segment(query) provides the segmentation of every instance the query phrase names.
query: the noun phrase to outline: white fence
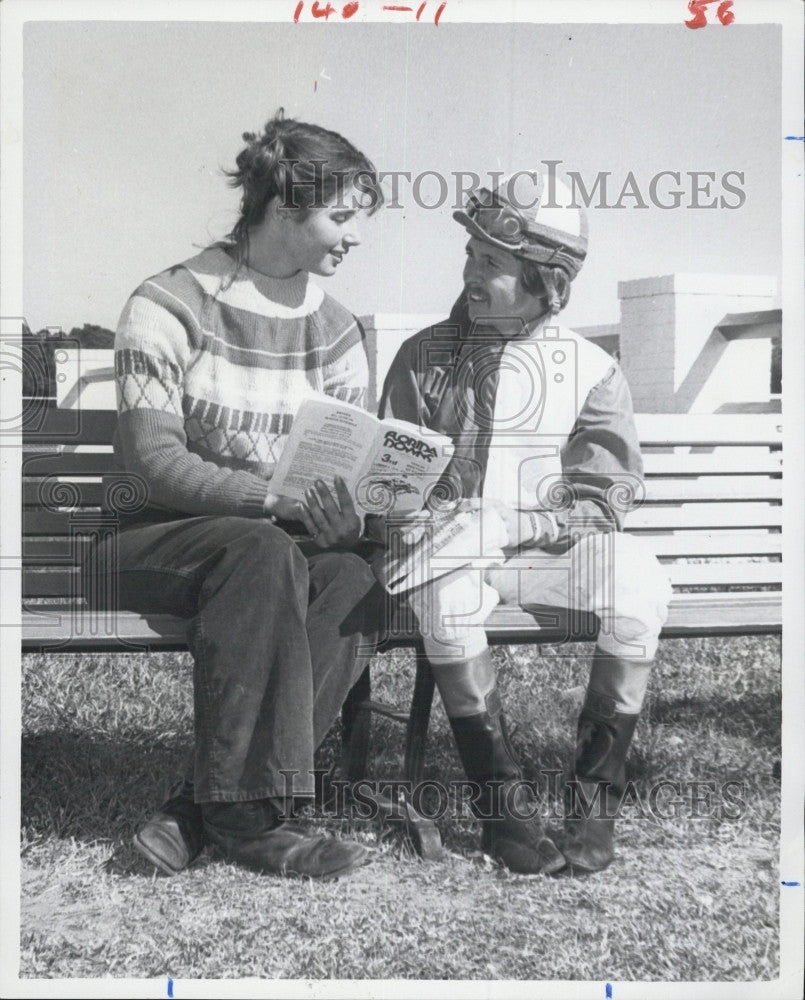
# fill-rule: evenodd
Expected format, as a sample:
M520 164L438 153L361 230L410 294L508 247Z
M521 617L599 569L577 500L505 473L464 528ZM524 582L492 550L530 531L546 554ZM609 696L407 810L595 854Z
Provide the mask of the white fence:
M651 413L779 412L780 399L770 396L771 341L781 334L781 311L772 307L776 281L771 277L675 274L620 282L621 318L618 324L576 328L578 333L595 341L612 353L616 348L638 412ZM111 350L81 350L81 371L77 368L76 352L55 347L56 391L60 406L94 408L114 406ZM400 344L415 332L446 318L440 315L376 313L359 317L365 329L370 369L370 407L374 410L386 373Z

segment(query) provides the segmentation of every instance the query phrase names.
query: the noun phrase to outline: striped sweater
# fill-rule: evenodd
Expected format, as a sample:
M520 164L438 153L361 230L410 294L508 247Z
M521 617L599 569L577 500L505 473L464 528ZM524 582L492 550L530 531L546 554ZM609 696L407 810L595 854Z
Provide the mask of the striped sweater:
M316 390L357 405L364 405L369 372L360 329L353 315L309 281L306 271L286 279L271 278L243 266L234 274L234 262L223 247L213 245L196 256L143 282L128 300L119 323L115 341L115 370L119 419L114 441L116 465L145 479L149 508L186 514L261 516L270 480L302 397Z

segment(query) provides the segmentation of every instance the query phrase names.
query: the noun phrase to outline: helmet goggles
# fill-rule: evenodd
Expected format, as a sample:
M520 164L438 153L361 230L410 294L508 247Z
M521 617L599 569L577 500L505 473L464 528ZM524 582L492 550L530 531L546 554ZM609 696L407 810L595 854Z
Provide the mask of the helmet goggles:
M453 218L464 226L471 235L520 257L532 260L542 265L562 267L572 280L580 269L587 253L587 227L585 213L573 205L565 208L541 206L539 197L536 205L522 210L495 191L481 188L470 195L464 208L453 213ZM556 227L573 223L575 232ZM549 216L554 226L541 219L542 215ZM556 208L561 214L572 215L572 219L557 216Z
M505 244L514 252L525 249L531 242L535 242L534 237L529 240L527 221L516 207L500 199L496 194L482 188L477 194L471 194L464 210L466 216L488 236L495 240Z

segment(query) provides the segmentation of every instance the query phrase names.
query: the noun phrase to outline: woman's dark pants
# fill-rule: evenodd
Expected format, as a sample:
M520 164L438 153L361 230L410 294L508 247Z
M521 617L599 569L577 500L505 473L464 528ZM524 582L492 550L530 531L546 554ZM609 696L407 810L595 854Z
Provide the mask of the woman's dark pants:
M285 532L266 520L225 516L207 516L129 527L117 533L117 553L97 551L95 566L118 564L118 607L142 613L166 613L189 618L188 644L194 659L195 754L194 775L196 801L233 801L313 795L313 756L373 652L382 608L382 595L366 562L354 553L320 552L306 556Z

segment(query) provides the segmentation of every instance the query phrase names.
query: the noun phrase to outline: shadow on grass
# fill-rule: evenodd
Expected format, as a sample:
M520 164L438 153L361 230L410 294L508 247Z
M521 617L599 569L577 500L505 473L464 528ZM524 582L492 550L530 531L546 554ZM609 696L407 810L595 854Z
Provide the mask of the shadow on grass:
M725 736L751 738L767 748L779 750L781 733L781 697L779 692L746 693L736 698L681 697L653 704L650 713L651 724L671 725L697 729L708 723Z
M91 841L127 838L139 822L162 801L170 785L179 777L190 760L191 745L186 739L158 740L144 733L113 738L68 730L52 730L23 737L21 751L21 827L30 834Z
M109 841L116 850L110 863L119 871L131 872L135 859L127 845L133 832L164 798L171 784L182 775L192 756L191 733L162 736L133 727L111 736L59 726L22 737L22 827L28 837L74 838L85 843ZM627 776L642 788L658 778L687 776L690 766L690 738L699 746L722 746L726 737L731 749L697 778L729 777L741 770L759 775L779 775L780 719L780 693L772 692L717 698L679 696L665 700L654 699L645 715L627 765ZM545 707L543 715L517 726L514 741L524 766L525 776L547 791L546 771L559 770L566 776L572 763L576 711ZM370 776L379 779L402 777L403 731L382 719L375 721L369 765ZM438 712L429 733L424 777L435 779L462 778L463 772L447 722ZM448 847L473 850L477 845L478 828L468 817L462 821L441 820L443 840ZM336 725L317 755L316 765L328 769L340 753L340 731Z

